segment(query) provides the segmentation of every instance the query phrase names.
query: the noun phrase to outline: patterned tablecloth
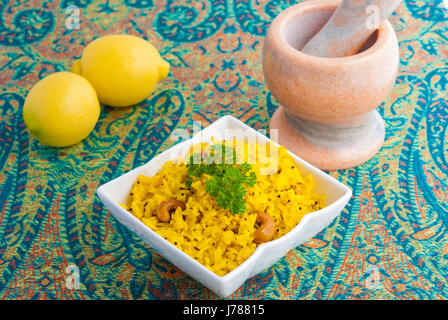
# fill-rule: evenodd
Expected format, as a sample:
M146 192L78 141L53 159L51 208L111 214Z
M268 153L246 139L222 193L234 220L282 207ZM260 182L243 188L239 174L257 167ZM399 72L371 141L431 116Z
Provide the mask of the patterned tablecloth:
M10 1L0 0L0 297L4 299L209 299L217 296L168 262L114 219L103 206L95 192L99 185L145 162L175 143L170 136L176 128L193 128L194 121L206 126L223 115L232 114L255 129L267 129L270 117L278 105L266 88L262 74L261 53L263 38L272 19L282 10L296 2L291 0L122 0L76 0ZM448 299L448 293L448 131L448 44L448 12L441 1L405 0L390 19L400 41L401 61L399 77L392 93L379 110L387 125L386 139L383 148L373 159L355 168L329 173L353 189L353 197L344 211L332 224L306 243L293 250L271 268L247 281L230 299ZM97 125L88 138L73 147L57 149L44 146L30 136L23 122L22 113L24 98L35 82L53 72L69 69L75 59L80 57L83 47L95 38L109 33L129 33L149 39L171 64L170 74L147 100L135 107L116 109L104 106ZM71 3L80 9L80 29L68 29L66 9ZM80 289L66 287L67 270L79 271Z

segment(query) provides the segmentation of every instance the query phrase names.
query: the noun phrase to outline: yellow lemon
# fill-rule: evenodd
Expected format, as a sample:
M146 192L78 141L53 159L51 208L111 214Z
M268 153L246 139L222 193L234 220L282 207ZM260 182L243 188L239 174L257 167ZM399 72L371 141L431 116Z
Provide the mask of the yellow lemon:
M94 127L99 117L100 111L100 105L95 91L89 82L85 78L70 72L60 72L49 75L35 84L26 97L23 109L24 122L32 135L45 145L57 147L65 147L76 143L87 137Z
M127 35L109 35L97 39L88 44L84 50L80 61L78 60L73 66L72 71L81 75L87 79L95 89L98 95L100 102L109 106L122 107L137 104L149 96L154 90L158 82L166 77L169 71L170 66L168 62L162 59L157 50L150 42L135 36Z

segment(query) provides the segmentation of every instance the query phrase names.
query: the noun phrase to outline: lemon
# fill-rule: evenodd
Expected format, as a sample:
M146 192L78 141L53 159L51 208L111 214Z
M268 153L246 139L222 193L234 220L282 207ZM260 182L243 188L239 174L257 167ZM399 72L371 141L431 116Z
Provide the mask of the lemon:
M95 91L89 82L84 78L76 74L69 72L58 72L48 76L36 83L27 96L23 108L23 116L25 124L33 136L46 145L56 147L63 147L75 144L87 137L94 127L99 117L100 111L100 105Z
M75 62L72 68L72 72L78 73L87 79L95 89L98 95L100 102L109 106L122 107L137 104L146 98L154 91L156 84L167 76L170 66L168 62L162 59L157 50L150 42L135 36L127 35L109 35L97 39L88 44L83 51L80 61Z

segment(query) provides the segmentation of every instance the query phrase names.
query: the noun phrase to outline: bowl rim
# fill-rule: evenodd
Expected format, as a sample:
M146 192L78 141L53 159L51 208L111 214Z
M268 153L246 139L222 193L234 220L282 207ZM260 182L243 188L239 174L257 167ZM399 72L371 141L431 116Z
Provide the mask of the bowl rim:
M270 41L277 46L284 48L284 52L288 57L316 67L323 68L339 67L342 64L359 64L383 51L390 38L395 36L393 29L389 21L386 18L377 29L377 39L369 48L357 54L341 57L334 58L315 56L304 53L292 47L290 43L286 40L284 35L285 29L295 18L304 14L322 9L336 9L342 0L316 0L302 2L291 6L280 13L272 22L267 33Z
M159 240L191 263L197 267L209 277L221 284L221 285L230 282L245 270L249 266L253 264L266 249L274 247L278 244L289 240L294 237L312 216L322 214L336 206L342 202L348 202L352 195L352 190L347 186L325 172L307 162L288 150L287 153L290 155L302 165L318 172L333 183L344 189L344 193L329 205L319 210L305 214L296 226L283 236L274 240L259 245L249 257L234 269L223 276L218 275L212 271L167 240L145 224L130 212L122 207L118 202L110 197L104 189L147 167L155 158L170 152L171 149L175 147L181 149L182 145L191 146L191 141L203 133L203 131L212 126L228 120L235 122L241 127L269 142L273 142L277 147L280 146L277 142L271 139L230 115L225 115L201 130L187 140L175 144L157 155L142 165L126 172L119 176L101 185L97 189L97 193L104 204L104 198L107 198L114 209L127 216L134 222ZM150 246L157 252L163 256L158 250ZM164 257L173 264L173 262Z

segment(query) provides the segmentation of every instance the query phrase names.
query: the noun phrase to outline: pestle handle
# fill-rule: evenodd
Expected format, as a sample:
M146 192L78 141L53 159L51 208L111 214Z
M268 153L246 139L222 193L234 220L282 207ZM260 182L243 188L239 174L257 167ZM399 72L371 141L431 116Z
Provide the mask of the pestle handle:
M301 51L311 55L322 57L334 58L352 55L357 53L365 42L373 33L378 28L382 21L388 18L399 4L402 0L343 0L341 4L325 25L305 46Z

